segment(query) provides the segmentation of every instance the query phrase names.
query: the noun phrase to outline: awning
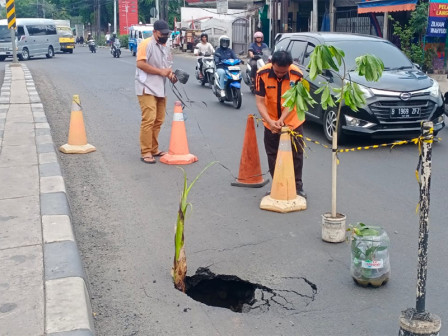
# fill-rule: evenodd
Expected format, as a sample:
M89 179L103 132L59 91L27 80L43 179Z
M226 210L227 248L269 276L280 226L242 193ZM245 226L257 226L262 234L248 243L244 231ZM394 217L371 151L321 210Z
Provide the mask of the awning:
M416 6L417 0L375 0L371 1L364 1L358 3L358 14L367 13L380 13L389 12L406 11L410 11L415 10Z

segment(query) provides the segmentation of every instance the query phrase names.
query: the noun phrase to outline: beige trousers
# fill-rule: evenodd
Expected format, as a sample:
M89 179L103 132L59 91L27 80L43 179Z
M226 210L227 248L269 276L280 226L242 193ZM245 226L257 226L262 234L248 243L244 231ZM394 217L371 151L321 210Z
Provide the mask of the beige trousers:
M159 152L158 143L158 136L165 117L166 109L166 97L158 97L147 94L137 96L141 108L142 116L140 132L140 144L142 157L148 154L155 154Z

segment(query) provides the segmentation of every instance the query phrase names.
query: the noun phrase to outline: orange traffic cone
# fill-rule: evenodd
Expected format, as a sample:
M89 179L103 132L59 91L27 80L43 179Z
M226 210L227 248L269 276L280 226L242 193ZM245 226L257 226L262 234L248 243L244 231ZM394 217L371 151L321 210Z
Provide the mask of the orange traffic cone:
M257 188L263 186L270 181L268 179L264 180L262 175L257 140L255 130L255 124L253 115L249 115L247 121L246 129L240 163L239 175L236 182L231 183L232 186L247 187Z
M304 210L307 208L307 203L305 198L297 195L296 190L295 177L293 164L293 160L290 136L288 132L289 128L284 126L282 129L277 157L270 195L263 197L260 204L260 208L266 210L284 213L288 212Z
M164 155L160 158L160 162L167 164L190 164L198 160L196 156L189 153L187 138L183 114L182 109L181 102L176 101L174 108L174 114L172 124L171 136L169 149L168 153Z
M82 112L80 104L80 99L78 95L73 95L69 130L68 143L60 147L59 150L64 153L71 154L83 154L95 151L96 149L95 147L87 143L87 139L86 134Z

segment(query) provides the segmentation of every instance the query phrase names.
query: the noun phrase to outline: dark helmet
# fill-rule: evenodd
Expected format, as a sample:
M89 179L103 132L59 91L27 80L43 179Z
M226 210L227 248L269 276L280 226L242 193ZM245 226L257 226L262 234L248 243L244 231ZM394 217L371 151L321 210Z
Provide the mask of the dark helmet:
M114 31L112 35L115 39L117 36L117 35Z
M224 35L222 35L219 39L219 43L220 47L225 49L229 47L230 45L230 38L228 36Z
M208 42L208 34L204 33L203 33L200 35L201 41L204 36L205 36Z

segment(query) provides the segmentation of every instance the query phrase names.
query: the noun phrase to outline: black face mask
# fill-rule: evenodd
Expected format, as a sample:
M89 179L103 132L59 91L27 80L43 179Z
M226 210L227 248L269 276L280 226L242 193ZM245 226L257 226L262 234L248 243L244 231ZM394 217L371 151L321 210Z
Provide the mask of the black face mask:
M158 37L157 41L158 43L163 45L164 44L167 42L168 38L169 37L165 37L161 36L162 37Z

